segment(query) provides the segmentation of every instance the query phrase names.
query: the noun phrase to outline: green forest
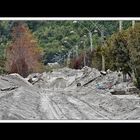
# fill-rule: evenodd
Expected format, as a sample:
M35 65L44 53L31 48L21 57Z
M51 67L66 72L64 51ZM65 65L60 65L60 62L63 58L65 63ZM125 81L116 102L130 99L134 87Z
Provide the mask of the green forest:
M3 74L9 73L16 72L20 74L24 77L33 72L37 72L48 71L47 64L56 62L62 67L69 67L75 69L80 69L85 66L93 67L105 71L109 69L115 71L121 71L125 74L129 74L133 79L137 87L140 88L140 25L139 21L135 21L134 28L132 25L132 21L122 21L121 30L120 29L120 21L74 21L70 20L49 21L12 21L0 21L0 73Z

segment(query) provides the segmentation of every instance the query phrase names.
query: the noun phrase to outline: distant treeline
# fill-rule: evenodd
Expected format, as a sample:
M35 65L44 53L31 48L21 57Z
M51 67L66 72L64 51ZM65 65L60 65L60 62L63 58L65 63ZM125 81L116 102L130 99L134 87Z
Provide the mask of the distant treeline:
M77 69L81 68L86 65L92 67L94 67L100 70L105 70L109 69L114 70L121 70L125 76L125 74L129 74L133 79L138 87L140 87L140 50L140 25L138 21L136 23L134 28L132 28L132 21L122 21L122 31L119 30L119 21L0 21L0 73L9 73L16 72L20 74L25 78L29 73L36 72L40 72L44 70L43 64L45 65L52 62L58 62L64 66L66 66Z

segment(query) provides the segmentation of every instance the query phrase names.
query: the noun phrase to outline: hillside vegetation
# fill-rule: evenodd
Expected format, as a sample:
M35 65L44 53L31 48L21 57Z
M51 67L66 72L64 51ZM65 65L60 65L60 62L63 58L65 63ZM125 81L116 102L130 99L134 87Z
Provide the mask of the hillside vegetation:
M140 56L139 52L140 48L140 25L138 21L136 23L134 28L132 28L132 21L123 21L122 28L119 32L119 21L21 21L0 21L0 74L17 72L24 77L33 72L40 72L45 71L44 65L51 63L58 62L61 66L65 66L70 67L75 69L79 69L86 65L90 67L96 68L100 70L105 70L109 69L114 71L119 70L123 72L125 81L125 75L128 74L132 77L136 85L140 88Z

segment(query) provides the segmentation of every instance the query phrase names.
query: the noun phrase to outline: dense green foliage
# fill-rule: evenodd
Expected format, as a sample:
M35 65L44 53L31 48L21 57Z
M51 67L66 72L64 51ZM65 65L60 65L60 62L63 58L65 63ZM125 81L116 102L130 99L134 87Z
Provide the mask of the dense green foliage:
M106 46L104 50L105 51L106 65L106 69L117 70L121 70L125 76L125 74L129 74L133 79L138 88L140 88L140 24L138 24L140 23L136 24L134 28L130 27L126 30L124 30L121 32L116 33L111 36L106 42Z
M38 38L39 44L44 50L44 53L46 53L47 57L45 55L44 60L46 57L45 61L50 62L52 58L50 57L53 56L57 53L59 56L64 54L70 49L71 49L75 47L75 45L79 45L79 51L83 49L83 45L81 42L82 40L86 41L86 48L90 48L90 44L89 35L87 29L91 31L92 32L93 44L94 48L99 42L100 44L100 34L94 33L94 30L98 27L104 31L105 36L109 36L118 30L119 24L118 26L118 21L78 21L76 24L72 21L25 21L31 30L34 35ZM7 44L10 40L11 39L10 35L10 31L12 27L15 22L13 21L0 21L0 56L4 55L3 51ZM130 24L129 20L128 22L124 23L124 28L125 28ZM82 36L86 35L86 37L85 38ZM51 56L48 55L50 54ZM51 59L46 59L49 58Z
M118 21L77 21L79 22L75 23L72 21L25 21L31 30L33 34L37 37L38 41L40 47L42 47L44 51L44 55L43 60L46 65L49 62L53 62L57 61L61 58L60 62L63 62L64 60L63 56L67 57L68 51L72 49L74 50L77 44L79 46L78 51L79 53L83 51L83 43L80 42L84 41L85 43L86 49L90 49L90 44L89 35L87 29L91 31L92 31L93 35L92 36L93 40L93 44L94 48L99 42L100 44L100 35L96 33L94 33L95 27L96 29L95 25L103 29L105 33L105 35L109 36L110 35L118 30ZM4 53L6 48L9 44L11 40L11 29L15 23L15 21L0 21L0 58L2 61L4 57L5 59L5 53ZM72 52L75 53L74 51Z

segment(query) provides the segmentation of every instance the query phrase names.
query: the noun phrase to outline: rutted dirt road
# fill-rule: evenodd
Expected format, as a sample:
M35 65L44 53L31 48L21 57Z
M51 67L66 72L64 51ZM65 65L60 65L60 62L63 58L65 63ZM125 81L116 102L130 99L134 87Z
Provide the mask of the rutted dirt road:
M109 120L128 119L139 119L140 117L140 109L139 105L140 103L140 99L138 96L136 99L132 98L131 99L127 99L127 94L126 97L125 95L126 99L124 98L122 99L115 96L112 97L112 95L106 95L95 93L97 94L93 94L93 92L82 95L75 95L69 92L64 94L63 91L58 91L60 92L56 94L56 92L53 94L49 94L50 91L46 91L46 95L44 98L43 96L44 102L48 102L48 97L50 101L48 104L51 104L52 109L46 109L52 112L49 113L52 114L56 114L54 118L52 119L75 120ZM45 106L43 105L42 107L46 107L46 104ZM55 113L53 112L54 110L55 112ZM53 118L48 118L51 119Z

